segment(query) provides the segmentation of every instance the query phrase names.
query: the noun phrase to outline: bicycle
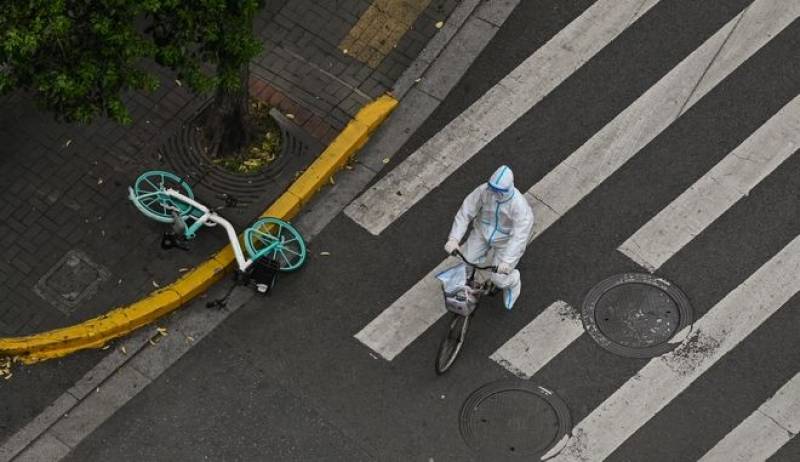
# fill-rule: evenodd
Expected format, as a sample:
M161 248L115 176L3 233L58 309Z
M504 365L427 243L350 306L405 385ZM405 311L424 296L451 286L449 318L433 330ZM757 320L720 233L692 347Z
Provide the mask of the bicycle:
M245 285L254 280L258 292L265 294L275 285L278 272L289 272L297 270L304 263L306 256L306 245L300 233L289 223L274 217L262 217L244 231L243 242L249 258L246 258L237 234L232 224L213 210L196 200L190 185L182 178L170 172L154 170L146 172L139 176L132 187L128 188L129 198L140 212L158 222L172 224L172 232L164 232L161 245L164 250L175 247L188 250L182 243L195 238L200 228L221 225L225 230L232 247L237 266L236 282ZM208 304L223 306L233 287L224 298ZM234 203L226 197L227 204Z
M445 306L451 314L447 332L440 344L436 357L435 368L437 375L442 375L451 367L460 352L466 337L469 322L475 311L482 295L491 294L495 292L494 284L488 279L480 283L475 281L476 270L491 270L496 273L497 266L478 266L468 261L460 251L456 250L453 254L458 256L471 270L465 284L461 284L453 290L447 290L444 284L442 288L445 301ZM460 265L439 273L438 277L464 265Z

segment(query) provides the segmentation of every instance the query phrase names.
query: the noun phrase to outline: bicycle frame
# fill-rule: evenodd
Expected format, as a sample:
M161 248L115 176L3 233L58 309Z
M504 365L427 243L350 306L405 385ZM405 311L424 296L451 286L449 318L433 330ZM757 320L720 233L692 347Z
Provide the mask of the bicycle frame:
M238 236L232 224L214 211L193 199L171 188L139 196L139 200L149 196L156 196L155 200L164 195L177 200L191 207L190 211L184 215L178 215L182 211L175 207L165 205L166 209L171 209L177 212L175 219L180 219L183 225L182 229L185 239L194 239L197 231L204 226L212 227L220 224L225 230L232 247L239 271L245 272L259 256L272 250L276 244L272 244L262 249L254 259L245 258ZM135 206L143 213L148 216L153 216L150 212L141 206L137 200L133 200L135 196L133 189L129 187L129 194ZM195 221L190 225L187 223L190 218Z

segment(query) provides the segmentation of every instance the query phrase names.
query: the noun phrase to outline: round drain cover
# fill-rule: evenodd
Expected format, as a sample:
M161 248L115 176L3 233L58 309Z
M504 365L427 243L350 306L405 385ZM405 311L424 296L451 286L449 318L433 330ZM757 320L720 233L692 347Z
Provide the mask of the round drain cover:
M613 353L626 357L645 358L661 355L675 348L681 342L671 341L676 334L692 323L692 310L688 300L684 293L670 282L648 274L628 273L607 278L591 289L583 304L582 311L582 318L585 329L601 347Z
M485 385L471 394L462 407L459 424L462 435L468 445L488 458L522 456L527 458L538 457L548 452L560 443L564 443L571 429L571 419L566 405L554 392L526 381L512 380L503 380Z

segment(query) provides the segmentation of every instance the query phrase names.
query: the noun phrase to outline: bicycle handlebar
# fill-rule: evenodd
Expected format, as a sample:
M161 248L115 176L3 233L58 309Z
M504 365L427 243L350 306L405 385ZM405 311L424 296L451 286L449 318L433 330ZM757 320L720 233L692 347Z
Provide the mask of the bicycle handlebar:
M486 270L490 269L494 272L498 271L497 270L497 266L484 266L482 267L475 264L467 260L465 256L458 250L455 250L452 255L458 256L462 261L478 270Z

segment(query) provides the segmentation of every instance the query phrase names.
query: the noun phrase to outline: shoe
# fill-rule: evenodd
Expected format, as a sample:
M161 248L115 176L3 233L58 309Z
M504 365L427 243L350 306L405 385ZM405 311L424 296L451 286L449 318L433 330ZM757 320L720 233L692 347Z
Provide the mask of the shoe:
M519 296L521 291L521 284L517 283L507 288L503 289L503 298L504 304L507 310L511 310Z

